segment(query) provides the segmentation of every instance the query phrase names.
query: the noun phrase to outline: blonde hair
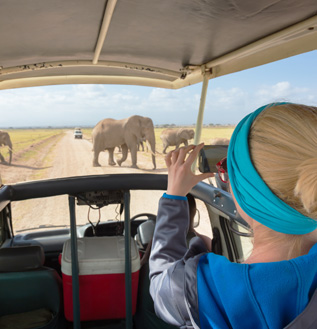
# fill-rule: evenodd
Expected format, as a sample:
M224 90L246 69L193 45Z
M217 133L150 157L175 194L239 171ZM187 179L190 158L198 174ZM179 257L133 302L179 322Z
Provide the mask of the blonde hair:
M250 152L252 161L256 169L269 188L283 201L304 215L317 220L317 108L298 104L285 104L267 108L256 118L250 130L249 139ZM265 228L267 238L268 240L280 242L285 239L290 245L289 259L301 255L302 249L303 235L288 235L276 232L268 228Z

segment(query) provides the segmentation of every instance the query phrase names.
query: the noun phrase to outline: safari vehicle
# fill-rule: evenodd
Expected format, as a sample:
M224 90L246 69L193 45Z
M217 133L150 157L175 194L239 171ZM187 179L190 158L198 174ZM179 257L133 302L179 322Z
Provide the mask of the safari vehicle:
M202 82L201 98L194 143L199 143L208 82L212 79L316 49L317 43L317 5L315 0L289 1L228 1L112 0L86 1L82 0L28 1L5 0L1 2L0 19L0 90L37 86L72 84L123 84L175 89ZM155 205L168 184L165 174L141 173L137 174L112 174L65 177L3 185L0 190L0 321L9 328L172 328L155 317L149 290L147 261L140 268L140 259L151 239L157 209ZM223 186L201 181L190 193L202 202L208 214L213 237L213 250L234 262L243 257L242 235L248 235L248 227L237 215L231 196ZM117 257L116 267L123 259L122 272L117 285L114 281L105 286L87 283L106 254L109 260ZM30 208L38 209L37 216L42 222L41 227L33 231L16 232L14 225L17 205L32 201ZM59 206L54 208L52 217L68 222L70 227L47 227L45 214L49 207L46 199L58 198ZM89 250L90 244L97 240L120 245L120 253L112 254L114 244L106 244L107 247ZM90 221L88 209L101 210L102 221ZM87 276L82 270L83 260L94 265ZM314 318L300 328L317 327L317 317L314 311ZM153 204L142 203L142 193L152 195ZM68 206L67 220L60 209ZM141 202L141 211L135 210L136 202ZM26 216L31 228L33 219ZM115 265L108 263L110 273ZM89 290L94 292L88 299Z
M82 130L79 128L75 128L74 131L74 138L77 139L82 139L83 135Z

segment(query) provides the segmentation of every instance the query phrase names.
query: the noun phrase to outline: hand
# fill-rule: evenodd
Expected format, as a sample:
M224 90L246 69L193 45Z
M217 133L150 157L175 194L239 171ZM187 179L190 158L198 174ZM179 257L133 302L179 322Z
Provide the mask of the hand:
M196 146L191 145L177 149L168 153L165 158L165 160L168 170L168 183L167 194L182 196L186 196L190 191L198 182L203 180L209 177L213 177L215 175L212 173L205 173L196 175L192 172L191 167L193 163L196 159L200 150L203 148L204 144L202 143Z

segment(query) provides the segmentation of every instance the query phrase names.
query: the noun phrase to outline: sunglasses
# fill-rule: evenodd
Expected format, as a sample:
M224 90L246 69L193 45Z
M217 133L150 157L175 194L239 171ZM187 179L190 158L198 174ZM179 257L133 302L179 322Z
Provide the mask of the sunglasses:
M218 169L218 173L220 180L224 183L228 183L229 181L229 179L227 169L227 157L226 157L222 159L216 164L217 171Z

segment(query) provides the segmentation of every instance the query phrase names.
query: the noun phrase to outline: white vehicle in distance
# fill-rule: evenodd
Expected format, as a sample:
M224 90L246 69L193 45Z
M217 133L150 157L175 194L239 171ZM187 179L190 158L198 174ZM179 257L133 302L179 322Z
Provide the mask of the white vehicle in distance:
M74 138L77 139L82 139L83 135L83 134L80 128L75 128L74 131Z

